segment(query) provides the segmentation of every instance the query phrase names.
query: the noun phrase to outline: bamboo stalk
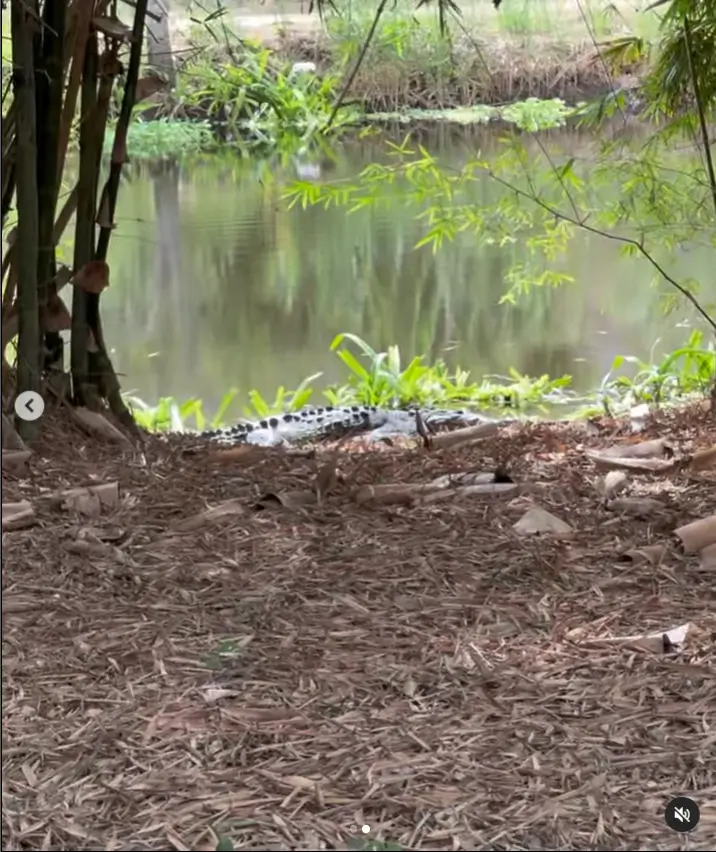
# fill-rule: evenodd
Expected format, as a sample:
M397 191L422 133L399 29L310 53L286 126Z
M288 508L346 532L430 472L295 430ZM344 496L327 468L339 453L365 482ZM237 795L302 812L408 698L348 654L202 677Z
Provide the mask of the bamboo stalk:
M17 198L18 220L16 241L19 329L17 369L18 391L40 391L40 336L37 283L38 247L38 206L36 160L36 113L33 32L35 28L29 8L20 0L13 0L11 7L14 97L17 105ZM18 431L23 439L33 439L38 432L38 422L18 420Z
M95 145L96 136L93 124L96 109L98 56L97 35L91 32L85 42L84 64L82 69L80 137L79 141L80 163L77 197L73 269L79 270L92 259L94 253L95 219L98 173ZM90 337L89 294L79 287L74 287L72 297L71 364L75 403L96 407L95 401L89 398L89 358L88 345Z

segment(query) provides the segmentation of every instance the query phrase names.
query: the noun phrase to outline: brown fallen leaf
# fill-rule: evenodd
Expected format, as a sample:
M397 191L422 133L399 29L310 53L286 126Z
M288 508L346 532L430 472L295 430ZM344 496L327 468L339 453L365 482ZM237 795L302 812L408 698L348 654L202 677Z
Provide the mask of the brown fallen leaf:
M127 42L131 40L132 34L132 30L124 24L115 16L97 16L92 19L92 24L94 29L111 38Z
M138 80L136 89L135 102L138 103L150 97L158 92L168 88L168 83L153 73Z
M608 458L660 458L673 455L673 450L665 439L655 439L650 441L629 442L621 443L605 449L597 451L600 456Z
M77 423L87 432L92 435L98 435L105 438L114 443L123 444L132 447L132 443L128 437L102 415L87 408L80 407L69 409Z
M695 521L677 528L674 533L681 543L684 553L689 554L696 553L711 545L716 543L716 514Z
M337 464L338 452L333 452L327 461L321 465L317 472L314 483L314 487L318 504L322 503L326 496L336 489L338 481Z
M47 303L43 317L43 326L46 331L57 332L71 329L71 316L62 298L55 293L51 293Z
M202 695L207 704L212 704L225 698L231 698L236 697L240 694L237 690L215 686L208 686L202 689Z
M421 498L421 502L427 503L442 502L453 499L473 497L506 497L516 495L522 492L523 486L518 483L493 483L470 485L452 489L444 489L426 494Z
M486 472L468 472L443 475L432 480L430 484L437 488L453 488L463 486L488 484L496 482L496 476L494 472Z
M237 499L232 499L223 502L216 506L208 510L178 522L172 526L173 532L191 532L215 524L233 517L244 515L247 510L243 502Z
M96 558L109 559L121 564L127 564L131 562L130 557L118 548L108 543L98 541L76 540L65 543L65 549L69 552L90 558Z
M716 569L716 543L708 546L701 550L700 555L700 564L702 568L711 570L712 569Z
M2 503L2 531L8 531L19 530L30 526L34 524L36 519L32 505L27 501L22 501L11 503Z
M693 454L691 461L691 469L695 471L708 469L716 466L716 445L715 445L709 449L700 451Z
M409 505L427 494L443 490L443 486L437 487L430 483L411 483L407 484L389 484L367 485L361 487L352 495L355 502L360 505L370 502L385 504L398 504Z
M27 449L24 443L15 429L13 424L8 416L2 413L2 447L3 451L26 451ZM3 340L7 341L5 335L3 329ZM3 364L6 362L3 359Z
M82 266L73 277L72 284L88 293L95 294L99 294L109 286L109 276L110 272L108 264L103 261L89 261Z
M623 471L613 470L607 473L601 485L601 491L605 498L608 499L615 496L625 489L628 485L628 477Z
M32 454L29 450L8 450L2 449L2 469L16 472L20 471L26 467L28 461Z
M621 497L608 502L607 507L610 511L619 512L637 517L649 517L664 511L666 508L665 504L660 501L653 498L645 497Z
M593 461L598 469L611 470L625 470L634 473L669 473L678 469L682 463L680 459L642 458L616 457L608 457L598 452L588 452L584 455Z
M513 529L519 534L526 535L545 533L561 535L565 535L573 533L574 529L570 525L541 507L539 506L533 506L513 525Z
M209 452L209 460L218 463L226 463L236 461L253 461L261 456L266 454L266 448L249 444L243 444L235 446L219 449Z
M430 441L432 448L436 450L441 449L446 449L469 444L495 434L507 424L507 422L494 421L496 422L484 423L460 429L431 436Z
M630 561L635 564L646 563L657 565L662 561L668 550L667 546L663 544L657 544L629 550L622 554L622 558Z
M105 510L115 508L119 503L119 482L111 482L101 484L64 490L44 498L66 510L70 510L89 517L97 517Z
M596 637L585 640L590 644L622 644L629 647L645 651L662 654L666 651L678 651L683 649L691 635L698 632L693 623L686 623L664 631L653 632L646 634L639 634L626 636L604 637Z
M297 511L303 511L304 507L316 504L317 500L317 496L314 491L304 490L295 490L293 491L270 492L259 498L254 507L255 510L259 510L277 506L281 506L287 509Z

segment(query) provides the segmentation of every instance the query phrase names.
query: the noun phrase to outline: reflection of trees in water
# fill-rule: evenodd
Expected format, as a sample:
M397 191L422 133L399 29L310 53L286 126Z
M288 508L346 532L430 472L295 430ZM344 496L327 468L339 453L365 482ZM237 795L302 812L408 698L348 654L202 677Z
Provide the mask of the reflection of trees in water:
M114 286L108 296L108 324L113 314L134 353L146 343L172 356L154 362L153 370L163 372L167 387L176 387L176 370L184 377L201 376L200 384L183 392L205 394L208 375L219 397L228 384L253 384L258 370L267 389L297 379L290 371L320 370L335 362L326 348L337 331L353 331L381 350L397 342L405 361L416 353L438 358L450 342L460 344L447 358L476 373L504 371L510 364L527 373L578 371L574 358L595 356L594 363L604 363L611 349L597 332L608 325L600 311L602 295L607 306L621 300L614 327L645 326L651 309L641 290L620 288L620 282L636 280L637 274L615 255L605 256L605 244L577 238L569 251L568 265L580 283L558 289L536 288L516 306L498 304L506 289L505 276L514 262L525 259L523 246L483 246L466 234L434 255L429 248L413 249L423 230L410 208L372 209L348 216L344 210L315 208L286 211L280 201L281 186L262 187L256 179L221 165L182 174L191 191L179 194L176 167L162 168L131 183L121 197L123 217L141 222L153 195L157 218L155 226L116 243L123 248L112 256ZM489 189L479 187L480 203L488 203Z

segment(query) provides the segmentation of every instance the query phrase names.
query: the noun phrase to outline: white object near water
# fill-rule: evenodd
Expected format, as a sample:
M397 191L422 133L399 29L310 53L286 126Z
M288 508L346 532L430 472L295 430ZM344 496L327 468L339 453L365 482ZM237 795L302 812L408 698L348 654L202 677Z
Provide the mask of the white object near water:
M308 61L294 63L290 72L289 77L293 77L305 74L315 74L317 69L316 63Z

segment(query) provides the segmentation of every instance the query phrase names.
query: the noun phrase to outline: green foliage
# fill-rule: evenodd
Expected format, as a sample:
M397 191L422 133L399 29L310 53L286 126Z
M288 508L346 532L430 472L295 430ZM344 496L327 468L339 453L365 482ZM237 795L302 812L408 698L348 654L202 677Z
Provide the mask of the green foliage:
M204 412L202 400L190 399L180 403L172 397L162 397L156 406L151 406L130 392L124 395L126 402L139 426L149 431L170 431L183 432L188 427L201 431L208 428L217 428L224 424L227 413L238 394L238 390L232 389L224 395L213 417L207 418Z
M244 409L245 416L261 419L265 418L275 413L285 411L295 411L305 406L309 401L313 391L312 384L323 374L317 373L308 377L293 391L288 391L281 385L276 392L273 402L266 401L257 390L249 391L250 406Z
M661 38L657 59L647 82L650 99L655 109L672 115L682 109L688 96L694 96L693 78L697 80L702 105L708 114L716 105L716 66L713 61L716 38L716 5L710 0L668 0L662 7Z
M483 407L535 405L560 399L570 382L568 377L552 380L545 376L534 379L524 376L511 369L508 377L486 377L480 382L470 381L470 373L457 367L452 371L442 359L431 365L425 364L423 356L416 356L404 368L398 346L390 346L387 352L378 352L356 335L344 333L336 336L331 346L350 373L345 384L332 386L323 392L331 405L365 404L386 407L414 404L447 406L464 404ZM364 363L342 344L351 342L363 357Z
M658 405L669 400L688 398L707 394L716 377L716 350L712 341L705 345L702 332L693 331L685 345L674 350L658 363L646 362L633 356L619 356L614 360L611 370L604 378L596 396L599 403L608 410L627 409L636 404L645 402ZM635 367L636 371L632 376L618 374L626 364Z
M708 393L716 375L716 348L713 341L706 343L702 332L693 331L684 345L667 354L661 362L644 362L632 356L618 356L598 388L586 397L578 397L571 389L570 376L553 379L547 376L532 378L509 368L507 376L485 376L479 381L472 381L469 372L458 368L450 369L442 359L429 366L420 355L404 365L398 346L392 346L385 352L378 352L358 336L346 333L338 334L330 345L348 371L346 382L322 389L322 395L329 404L336 406L361 404L382 407L395 407L411 405L492 409L506 406L518 410L553 412L562 405L589 404L576 410L577 417L601 408L615 414L626 411L635 404L645 402L656 405L675 402ZM217 428L230 423L229 411L238 393L233 390L224 396L218 409L210 420L204 414L201 401L193 399L180 403L169 397L162 398L154 408L130 394L127 399L136 421L143 428L153 431ZM309 402L321 373L309 377L293 392L280 387L269 403L256 390L248 393L250 404L243 412L248 418L261 419L281 412L298 410ZM357 355L345 346L349 342L357 351Z
M204 113L209 120L220 125L223 140L246 150L274 148L282 146L303 147L317 135L326 124L333 107L338 79L331 75L319 76L309 73L293 72L291 67L279 61L271 50L246 39L240 39L225 28L228 42L222 49L198 53L182 66L176 93L179 110ZM356 120L356 108L343 109L334 127L337 132L345 122Z
M168 119L164 119L148 122L142 121L141 117L131 124L128 131L127 146L129 156L134 159L156 159L180 157L185 155L202 153L215 147L215 141L208 122L193 122ZM110 154L113 141L113 132L111 128L105 136L105 153Z

